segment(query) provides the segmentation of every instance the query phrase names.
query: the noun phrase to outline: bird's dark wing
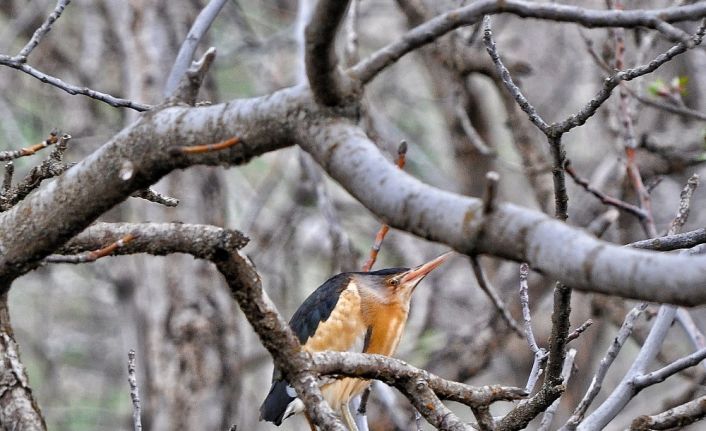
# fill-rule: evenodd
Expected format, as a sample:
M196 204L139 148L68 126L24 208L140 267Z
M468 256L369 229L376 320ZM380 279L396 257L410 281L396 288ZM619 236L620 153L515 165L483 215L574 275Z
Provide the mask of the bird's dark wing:
M304 345L308 339L314 335L320 323L326 321L329 317L334 309L339 299L341 292L346 289L350 278L350 273L341 273L329 279L312 293L302 304L292 317L290 321L290 326L298 338L301 344Z
M351 274L343 273L331 278L314 291L302 304L290 320L290 326L302 345L306 344L307 340L314 335L320 324L328 319L335 307L342 291L346 288ZM260 408L260 420L270 421L279 426L284 419L289 407L296 401L296 395L292 387L281 377L281 373L275 368L271 389Z

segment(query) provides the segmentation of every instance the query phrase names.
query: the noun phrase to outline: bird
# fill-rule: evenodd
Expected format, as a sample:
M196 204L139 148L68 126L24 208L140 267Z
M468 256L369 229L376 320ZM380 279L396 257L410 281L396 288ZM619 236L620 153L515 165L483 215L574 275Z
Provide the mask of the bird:
M346 272L331 277L308 296L291 318L289 324L302 346L302 350L310 352L327 351L351 351L392 356L396 351L408 317L412 295L417 285L433 270L446 261L452 251L413 268L390 268L367 272ZM281 371L275 368L269 393L260 407L260 420L269 421L278 426L288 417L304 411L304 404L297 396L295 389L283 378ZM363 392L370 383L366 380L355 378L343 378L334 380L322 380L321 385L322 396L341 417L349 431L359 431L348 408L350 400ZM307 417L311 429L316 430L311 420Z

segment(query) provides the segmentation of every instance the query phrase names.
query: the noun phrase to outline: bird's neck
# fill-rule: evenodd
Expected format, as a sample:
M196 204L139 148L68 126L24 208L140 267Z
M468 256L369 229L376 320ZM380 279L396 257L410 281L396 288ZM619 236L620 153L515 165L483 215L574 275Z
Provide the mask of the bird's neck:
M365 350L366 353L374 353L389 356L393 355L398 345L407 320L409 308L409 303L392 302L386 304L374 303L364 308L364 318L369 328L372 328L369 341Z

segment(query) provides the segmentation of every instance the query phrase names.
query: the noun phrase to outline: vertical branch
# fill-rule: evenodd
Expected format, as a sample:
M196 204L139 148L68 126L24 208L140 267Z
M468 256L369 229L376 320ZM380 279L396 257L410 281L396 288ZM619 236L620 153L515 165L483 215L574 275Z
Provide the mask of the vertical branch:
M368 259L362 267L362 272L367 272L371 270L375 263L385 237L389 230L389 226L386 224L382 224L375 238L374 244L371 248L370 254ZM406 163L406 155L408 147L406 141L403 140L398 147L398 156L396 162L399 169L403 169Z
M345 58L346 66L350 67L356 64L360 60L358 50L359 43L358 38L358 28L360 1L362 0L351 0L351 2L346 23L346 33Z
M131 349L128 353L128 381L130 389L130 394L133 406L133 427L135 431L142 431L141 414L141 404L139 396L139 391L136 378L136 367L135 363L136 357L136 352Z
M307 76L311 90L317 102L327 106L334 106L342 104L348 93L348 89L351 85L350 78L343 74L339 67L339 62L335 47L336 37L341 23L344 18L350 0L319 0L315 7L310 21L305 30L305 60Z

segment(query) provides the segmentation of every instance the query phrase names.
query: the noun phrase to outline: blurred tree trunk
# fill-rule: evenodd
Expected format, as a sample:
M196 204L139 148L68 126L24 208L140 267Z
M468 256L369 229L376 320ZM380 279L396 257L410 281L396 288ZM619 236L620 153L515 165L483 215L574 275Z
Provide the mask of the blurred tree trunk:
M19 347L15 339L10 320L7 294L0 295L0 412L0 425L3 430L36 431L46 430L46 424L29 386L26 370L19 357Z
M130 338L136 345L139 359L138 376L143 376L144 425L146 429L157 430L188 429L228 429L236 413L239 391L235 371L238 365L236 312L235 305L211 265L183 256L174 255L161 259L137 259L127 282L136 287L126 289L124 300L135 318L135 332ZM128 6L107 0L105 5L125 59L121 78L128 91L127 97L153 104L161 102L165 82L180 45L204 2L136 1L131 1ZM176 172L168 178L165 192L180 199L181 205L173 210L137 199L122 207L126 217L138 220L180 220L225 226L223 186L224 171L198 168L183 172ZM124 122L129 123L138 115L134 112L128 112Z

